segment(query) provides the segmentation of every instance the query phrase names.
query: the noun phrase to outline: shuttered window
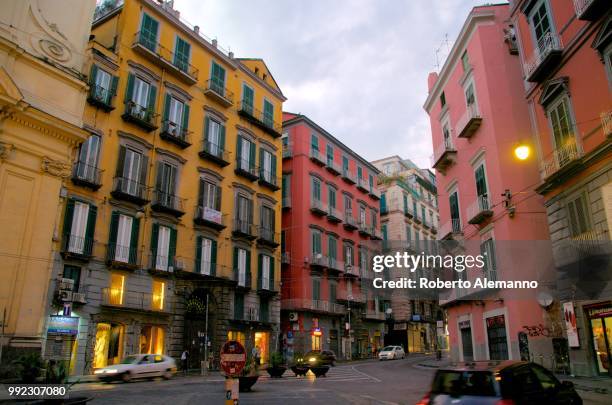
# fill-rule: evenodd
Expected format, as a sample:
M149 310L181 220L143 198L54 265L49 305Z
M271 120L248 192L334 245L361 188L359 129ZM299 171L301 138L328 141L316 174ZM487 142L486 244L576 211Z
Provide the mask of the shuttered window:
M567 209L571 234L574 237L578 236L590 230L591 229L590 220L588 213L585 196L582 195L574 199L567 204Z
M190 48L190 44L185 41L179 37L176 38L175 46L174 65L181 71L189 73Z

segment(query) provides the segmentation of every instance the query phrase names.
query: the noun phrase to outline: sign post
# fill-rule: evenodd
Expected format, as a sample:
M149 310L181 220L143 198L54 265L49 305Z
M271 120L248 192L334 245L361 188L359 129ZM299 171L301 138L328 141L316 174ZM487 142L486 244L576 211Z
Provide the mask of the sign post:
M246 363L246 351L243 345L237 341L228 341L222 346L220 357L220 364L226 375L225 388L225 404L230 405L239 404L239 381L238 377L244 368Z

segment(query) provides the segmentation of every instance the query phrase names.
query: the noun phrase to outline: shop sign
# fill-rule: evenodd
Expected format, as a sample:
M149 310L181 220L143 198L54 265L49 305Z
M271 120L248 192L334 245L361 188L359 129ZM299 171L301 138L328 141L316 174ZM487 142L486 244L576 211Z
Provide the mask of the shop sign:
M612 316L612 307L610 306L604 306L606 307L601 307L589 308L588 310L588 314L589 318L602 318Z
M395 323L393 327L393 330L407 330L407 324L404 322L400 322L402 323Z
M412 317L412 321L420 322L421 320L421 315L419 314L413 314Z
M577 324L573 301L563 303L563 313L565 324L566 331L568 342L569 347L575 348L580 346L579 342L579 338L577 330Z
M462 329L467 329L471 328L470 321L468 320L464 320L459 322L459 328Z
M47 332L50 333L65 335L77 335L78 333L79 318L77 317L55 315L51 315L49 321Z

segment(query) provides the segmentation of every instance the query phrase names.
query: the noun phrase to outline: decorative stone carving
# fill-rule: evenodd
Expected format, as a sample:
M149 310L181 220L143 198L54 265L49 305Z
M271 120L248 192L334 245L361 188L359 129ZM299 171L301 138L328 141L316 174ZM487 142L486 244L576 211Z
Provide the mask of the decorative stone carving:
M42 168L43 172L46 172L54 176L62 178L68 178L71 174L71 166L68 162L58 160L54 160L46 156L42 157Z
M9 159L12 151L15 149L14 145L4 142L0 142L0 161L3 161Z

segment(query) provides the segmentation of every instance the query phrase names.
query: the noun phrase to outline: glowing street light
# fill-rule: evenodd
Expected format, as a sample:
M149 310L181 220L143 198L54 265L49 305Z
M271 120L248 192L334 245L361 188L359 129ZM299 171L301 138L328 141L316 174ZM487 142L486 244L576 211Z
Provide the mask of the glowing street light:
M516 157L520 160L525 160L530 157L531 150L529 146L524 144L518 146L514 149L514 153Z

